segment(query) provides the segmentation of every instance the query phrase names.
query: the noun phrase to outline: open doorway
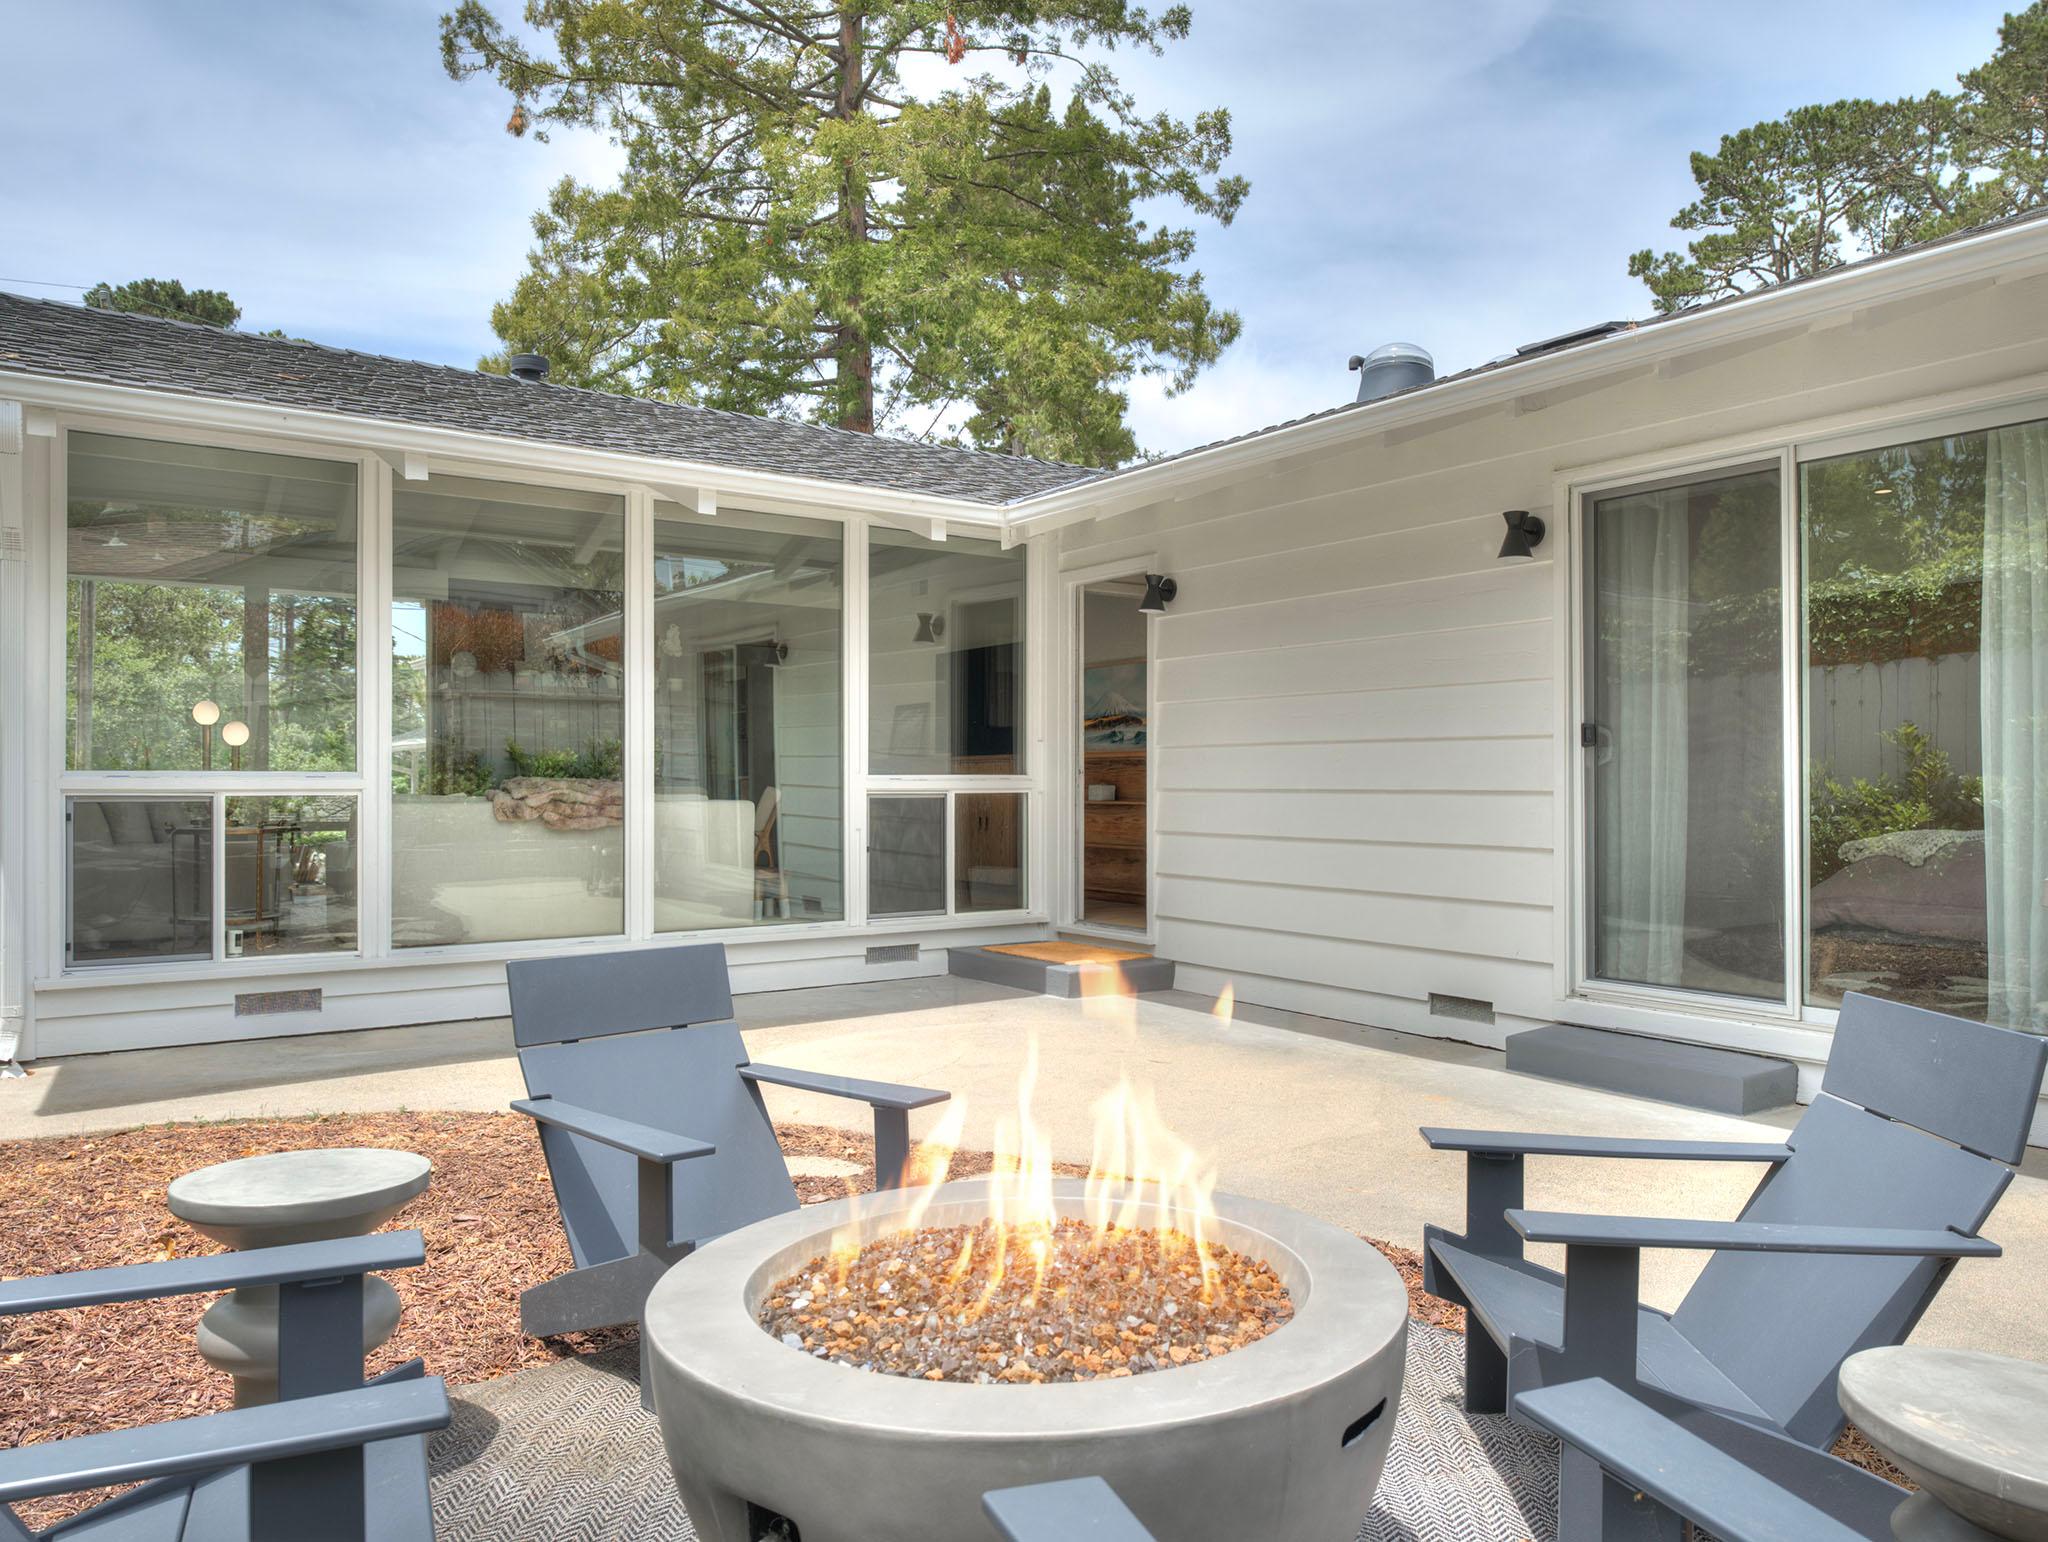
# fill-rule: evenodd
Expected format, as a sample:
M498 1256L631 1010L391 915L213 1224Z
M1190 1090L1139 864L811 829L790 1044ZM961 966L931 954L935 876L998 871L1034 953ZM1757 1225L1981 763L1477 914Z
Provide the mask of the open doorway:
M1145 591L1142 573L1086 585L1079 591L1079 690L1079 889L1077 919L1085 925L1144 934L1149 924L1148 773L1151 697L1147 618L1138 608Z

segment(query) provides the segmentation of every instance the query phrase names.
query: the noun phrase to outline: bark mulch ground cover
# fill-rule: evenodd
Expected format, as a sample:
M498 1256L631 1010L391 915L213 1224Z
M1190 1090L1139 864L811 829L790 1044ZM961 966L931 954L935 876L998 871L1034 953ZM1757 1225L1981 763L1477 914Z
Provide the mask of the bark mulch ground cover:
M373 1373L416 1356L456 1386L631 1339L627 1328L539 1341L519 1331L520 1292L571 1267L548 1179L530 1121L512 1114L400 1112L287 1120L157 1126L95 1136L23 1140L0 1148L0 1279L219 1252L220 1248L168 1214L163 1192L173 1178L208 1164L266 1152L324 1146L386 1146L417 1152L434 1162L433 1185L390 1224L424 1233L426 1263L392 1276L406 1307L395 1337L366 1366ZM230 1406L230 1383L201 1360L193 1346L196 1322L213 1298L207 1295L0 1320L0 1447L182 1417ZM782 1125L777 1129L785 1154L855 1163L860 1175L799 1177L798 1194L809 1204L868 1187L873 1150L869 1137L822 1127ZM1421 1293L1419 1254L1368 1238L1396 1265L1408 1287L1412 1313L1424 1320L1462 1332L1463 1312ZM1852 1430L1841 1454L1900 1480ZM989 1170L989 1154L962 1151L953 1156L949 1175L966 1178ZM73 1501L20 1507L30 1524L44 1524L78 1507Z

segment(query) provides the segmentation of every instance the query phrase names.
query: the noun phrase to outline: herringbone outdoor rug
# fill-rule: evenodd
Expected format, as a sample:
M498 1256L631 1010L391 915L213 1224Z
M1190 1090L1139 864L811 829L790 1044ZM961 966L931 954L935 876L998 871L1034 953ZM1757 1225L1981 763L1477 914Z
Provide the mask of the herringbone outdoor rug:
M655 1422L638 1408L636 1353L628 1348L530 1370L459 1390L453 1427L434 1437L430 1450L438 1539L445 1542L688 1542L695 1536L675 1494ZM1392 1450L1370 1514L1363 1518L1359 1542L1552 1542L1555 1536L1555 1444L1498 1416L1469 1416L1461 1410L1462 1342L1458 1335L1411 1321L1406 1378Z

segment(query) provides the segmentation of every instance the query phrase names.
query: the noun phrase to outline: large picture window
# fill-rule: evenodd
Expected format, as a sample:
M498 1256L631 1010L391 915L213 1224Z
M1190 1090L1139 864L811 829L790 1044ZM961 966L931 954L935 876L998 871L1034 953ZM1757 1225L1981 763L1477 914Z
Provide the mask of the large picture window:
M615 496L436 475L428 484L400 486L393 494L392 941L400 947L610 935L623 931L623 500Z
M77 771L356 771L357 468L349 463L73 431L68 437L66 535L68 668L66 769Z
M676 505L656 503L653 559L654 709L654 926L659 931L843 918L844 535L841 527L817 521L723 510L711 520L688 516Z
M1792 499L1782 497L1774 470L1596 496L1586 502L1589 909L1587 971L1597 980L1754 997L1825 1010L1854 990L2036 1031L2048 1028L2048 420L1994 426L1799 461ZM1778 707L1785 687L1796 689L1802 740L1785 744ZM1803 646L1792 661L1780 659L1788 606ZM1797 914L1785 916L1783 873L1798 863ZM1789 546L1801 579L1795 596L1780 593ZM1798 790L1793 818L1782 816L1785 786Z
M1027 554L990 539L929 540L867 522L733 509L706 514L657 496L456 473L388 478L364 455L190 444L66 427L63 442L63 735L53 809L62 969L212 966L248 973L331 957L816 924L1012 916L1030 904L1025 677ZM375 597L374 642L362 636L362 595ZM847 760L865 718L866 764Z

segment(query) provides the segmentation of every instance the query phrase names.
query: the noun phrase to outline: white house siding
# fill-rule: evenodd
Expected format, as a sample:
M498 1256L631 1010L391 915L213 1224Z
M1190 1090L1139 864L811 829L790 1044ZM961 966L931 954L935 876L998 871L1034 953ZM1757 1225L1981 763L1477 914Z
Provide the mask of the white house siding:
M200 976L129 983L74 978L37 991L35 1055L49 1056L504 1016L509 1011L503 958L368 960L321 970ZM791 936L772 928L730 931L719 938L727 949L734 993L938 976L947 973L946 948L1021 941L1044 934L1042 926L1011 924L947 930L831 930ZM318 988L324 997L317 1011L237 1016L236 995L297 990ZM534 945L536 953L667 945L659 937L644 943ZM916 957L869 962L868 949L915 943Z
M1528 399L1222 476L1174 499L1058 531L1059 567L1071 572L1151 559L1180 586L1156 639L1157 945L1195 989L1233 985L1250 1002L1497 1045L1513 1030L1559 1016L1566 855L1558 790L1568 734L1561 564L1575 559L1555 512L1560 475L1639 458L1692 459L1699 446L1872 421L2003 382L2048 384L2048 284L2036 279L1955 296L1632 375L1600 389ZM1533 563L1498 562L1503 509L1537 510L1552 526ZM1495 1023L1431 1015L1431 993L1492 1003ZM1761 1042L1749 1026L1698 1017L1693 1037L1744 1046ZM1825 1036L1780 1028L1773 1047L1818 1062ZM1903 682L1839 680L1834 690L1896 690ZM1332 367L1328 385L1339 400L1347 378ZM1576 1020L1602 1020L1574 1002Z

